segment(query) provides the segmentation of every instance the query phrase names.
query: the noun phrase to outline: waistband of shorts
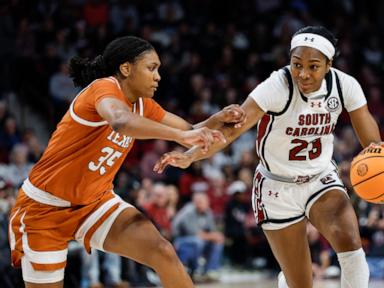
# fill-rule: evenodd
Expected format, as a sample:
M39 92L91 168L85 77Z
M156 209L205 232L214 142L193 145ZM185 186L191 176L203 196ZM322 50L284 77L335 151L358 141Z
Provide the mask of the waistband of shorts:
M21 188L27 196L37 202L48 205L59 207L70 207L71 203L68 201L60 198L42 190L36 187L32 184L28 178L24 181L24 182Z
M270 179L282 182L289 183L301 184L310 182L317 178L320 174L310 175L304 175L293 177L286 177L274 174L266 169L263 165L258 165L256 169L258 171L264 176Z

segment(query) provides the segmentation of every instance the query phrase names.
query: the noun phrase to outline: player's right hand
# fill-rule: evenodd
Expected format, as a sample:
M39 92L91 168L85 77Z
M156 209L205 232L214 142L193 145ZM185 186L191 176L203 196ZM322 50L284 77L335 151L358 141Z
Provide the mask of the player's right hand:
M245 123L247 119L245 111L237 104L232 104L225 107L214 115L219 122L226 123L230 123L234 124L234 128L238 128L242 127Z
M221 132L217 130L213 130L206 127L201 128L192 130L182 131L180 137L180 141L179 143L183 145L188 147L197 145L201 147L203 153L206 153L212 144L219 142L225 143L226 141L225 137Z

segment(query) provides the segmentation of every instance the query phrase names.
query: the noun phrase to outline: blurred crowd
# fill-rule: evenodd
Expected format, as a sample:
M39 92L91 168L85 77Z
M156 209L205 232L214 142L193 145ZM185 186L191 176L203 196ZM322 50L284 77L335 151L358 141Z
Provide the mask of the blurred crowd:
M40 157L46 145L36 135L34 124L16 120L26 118L12 115L7 95L11 93L16 94L18 103L43 117L51 133L78 91L68 76L67 62L74 55L92 58L101 53L106 44L116 37L124 35L135 35L147 39L155 46L162 62L160 71L162 79L155 98L165 109L181 116L193 123L203 120L228 104L241 103L254 88L274 70L288 64L288 50L291 36L297 29L306 25L324 25L338 37L340 54L334 61L334 66L358 79L367 97L370 110L383 130L384 126L383 76L384 72L384 2L369 0L326 1L322 0L245 0L236 2L225 0L108 0L10 0L0 2L0 166L0 282L15 288L20 282L20 271L11 269L7 235L7 215L14 202L17 190L33 165ZM254 145L256 130L252 129L229 147L207 160L195 163L186 170L169 168L162 174L152 173L153 165L163 152L180 148L163 141L144 141L134 147L115 180L115 192L142 211L152 220L164 236L173 242L179 256L196 281L208 281L216 279L223 266L241 269L278 269L261 229L256 226L250 200L253 172L258 162ZM343 113L336 131L334 156L359 218L361 233L373 277L384 278L384 205L373 205L356 198L349 180L350 161L361 149L349 122L348 115ZM121 287L159 284L156 275L147 268L126 259L94 251L91 255L86 254L72 242L65 282L68 287ZM334 252L313 226L308 225L315 277L337 277L339 272Z

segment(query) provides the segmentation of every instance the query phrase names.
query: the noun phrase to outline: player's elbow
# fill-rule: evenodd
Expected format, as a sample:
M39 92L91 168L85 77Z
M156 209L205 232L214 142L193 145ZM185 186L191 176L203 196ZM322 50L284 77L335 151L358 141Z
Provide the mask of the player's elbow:
M120 121L113 121L111 124L111 126L115 132L121 133L123 129L124 131L125 129L124 130L125 126L125 123L124 123Z
M125 134L130 131L132 130L132 122L133 120L128 113L123 113L120 115L112 120L110 124L114 131L119 132L117 133Z

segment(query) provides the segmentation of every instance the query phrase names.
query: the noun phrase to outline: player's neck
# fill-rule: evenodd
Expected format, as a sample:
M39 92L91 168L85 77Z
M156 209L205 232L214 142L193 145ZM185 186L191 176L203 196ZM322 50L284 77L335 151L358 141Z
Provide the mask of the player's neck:
M129 102L133 104L134 103L138 100L138 97L135 97L135 93L131 90L129 86L125 80L124 82L122 78L118 76L114 76L117 80L119 83L121 89L123 93Z

